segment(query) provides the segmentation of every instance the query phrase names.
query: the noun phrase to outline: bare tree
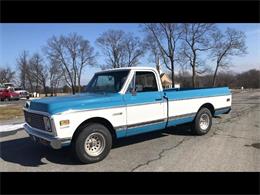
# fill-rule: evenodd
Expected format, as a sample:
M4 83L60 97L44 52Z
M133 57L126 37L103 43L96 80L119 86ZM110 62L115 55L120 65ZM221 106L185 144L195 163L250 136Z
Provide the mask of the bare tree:
M123 64L124 60L124 35L125 35L124 31L120 30L109 30L105 32L101 34L101 35L96 41L97 45L101 48L105 56L107 57L106 62L107 65L106 65L102 67L103 69L108 68L118 68L124 66Z
M10 67L5 67L7 68L0 68L0 83L7 83L13 81L15 75L15 71L12 71Z
M241 73L236 76L236 83L238 88L241 88L243 86L245 88L260 88L260 70L254 69L252 69Z
M125 44L124 46L125 56L125 60L124 64L128 67L137 66L139 63L139 59L144 55L145 51L145 47L144 45L138 37L133 36L133 34L129 33L125 35L125 41L124 39Z
M89 41L85 40L81 40L79 43L78 53L79 57L79 62L77 67L76 70L77 75L78 79L78 92L81 92L81 76L84 69L87 65L89 65L94 66L96 62L95 59L95 58L97 54L94 54L94 48L90 46L90 45Z
M144 26L144 30L147 34L148 38L150 37L151 44L155 44L153 43L156 42L156 44L160 51L161 55L161 56L166 67L168 69L171 71L171 75L173 84L174 86L175 81L174 76L175 62L178 60L177 55L177 50L178 44L177 44L180 39L182 34L182 30L180 24L166 23L161 23L159 24L155 23L151 23L149 24L145 24Z
M23 51L17 59L17 63L19 72L19 74L21 85L22 88L26 89L26 72L28 69L28 53L27 51Z
M156 41L152 35L148 34L145 39L144 44L145 47L150 53L151 58L149 58L149 61L154 63L156 68L158 69L160 68L160 64L161 54L159 47L157 45Z
M184 41L182 45L181 53L183 57L184 61L185 59L192 69L192 84L194 88L196 85L196 75L199 74L203 73L207 71L207 67L203 70L198 68L202 67L202 62L204 61L200 61L199 54L201 52L205 52L209 50L213 47L211 40L212 40L212 34L215 32L216 28L214 24L197 23L194 23L190 24L183 24L183 30L184 34L183 34L182 38Z
M27 51L23 51L19 56L17 59L17 63L18 67L20 80L21 86L22 88L27 89L29 88L32 93L34 90L33 83L33 79L31 75L30 76L29 59L29 55Z
M96 40L97 44L102 50L104 54L107 58L106 60L106 64L101 67L102 69L111 68L129 67L138 65L140 59L143 55L145 51L143 44L138 37L133 36L133 34L129 33L125 33L124 31L120 30L109 30L105 32Z
M213 34L214 41L214 45L215 45L212 50L212 55L214 60L216 60L216 65L213 77L212 85L215 86L216 84L217 73L220 68L227 68L229 65L228 61L231 56L236 56L246 54L245 35L243 32L234 29L228 28L227 29L223 35L220 31L218 31Z
M31 76L36 84L35 88L36 92L40 93L40 89L42 86L45 94L46 97L47 95L47 83L46 83L48 78L48 74L46 65L43 64L43 59L40 55L39 53L36 53L30 58L29 63L29 68L30 66L29 72Z
M49 73L49 79L51 91L51 96L55 95L56 93L56 91L59 86L63 80L62 79L63 75L62 68L61 70L62 65L60 65L58 61L52 60L51 59L50 64L48 67Z
M72 89L72 93L75 94L77 85L78 83L78 90L80 93L80 81L82 72L84 68L88 65L93 65L94 60L95 56L93 53L94 49L90 45L89 41L84 39L83 37L75 33L73 33L66 36L61 35L60 37L53 36L50 40L49 38L47 46L45 49L47 56L52 60L56 60L61 66L62 64L63 75L67 83Z

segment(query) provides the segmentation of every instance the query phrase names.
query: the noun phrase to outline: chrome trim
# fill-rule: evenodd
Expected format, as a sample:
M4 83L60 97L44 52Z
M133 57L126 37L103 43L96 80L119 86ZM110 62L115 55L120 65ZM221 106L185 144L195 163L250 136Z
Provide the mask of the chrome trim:
M114 127L116 131L124 130L133 128L146 126L149 125L158 124L162 122L167 122L167 118L162 118L164 119L161 119L150 121L139 123L132 124L130 125L126 125L115 127ZM189 117L195 117L196 113L188 113L190 114L186 114L175 116L170 117L169 116L168 121L171 121L184 118Z
M169 102L175 101L179 101L193 99L198 99L212 97L224 97L232 94L228 94L226 95L219 95L205 96L193 97L180 99L176 99L172 100L168 97L169 98Z
M40 130L42 129L35 128L31 126L25 121L25 123L28 127L34 131L48 135L55 136L57 136L56 131L54 134L54 131L50 132L45 130Z
M56 115L69 114L77 112L93 111L98 110L111 109L120 108L127 107L124 105L120 106L116 106L106 107L97 108L93 108L78 110L70 110L62 112L60 112L53 115Z
M129 125L125 125L116 127L114 127L116 131L122 130L123 129L127 129L141 127L154 124L158 124L162 122L165 122L165 118L164 118L162 119L161 119L149 121L138 123L133 124Z
M114 113L113 116L123 115L122 114L124 113L120 112L118 113Z
M73 110L61 112L55 114L53 115L57 115L68 114L78 112L93 111L99 110L110 109L123 108L136 106L153 104L159 104L164 103L163 99L161 102L157 101L143 103L131 104L127 105L115 106L105 107L97 108L93 108L78 110Z
M47 135L41 132L37 132L36 133L35 128L30 127L28 124L24 124L24 128L27 133L31 136L34 136L41 139L48 141L51 147L55 149L59 149L64 145L70 144L71 140L71 138L65 138L61 139L57 137L49 135Z
M45 112L39 111L28 109L23 107L23 110L28 112L37 114L44 115L51 118L52 117L49 113Z
M25 121L26 124L36 131L41 132L43 132L50 135L54 135L57 136L57 132L55 124L54 119L50 114L45 112L32 110L25 108L22 109L25 111L31 113L42 115L49 118L50 119L52 131L51 132L44 130L39 129L32 127Z
M169 121L180 119L188 117L192 117L196 115L197 114L195 111L194 113L190 113L181 115L173 116L169 117L168 120Z

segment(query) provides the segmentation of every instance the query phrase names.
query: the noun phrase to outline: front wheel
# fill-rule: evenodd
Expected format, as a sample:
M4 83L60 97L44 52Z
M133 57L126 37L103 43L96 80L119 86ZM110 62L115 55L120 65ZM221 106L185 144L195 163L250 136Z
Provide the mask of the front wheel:
M78 135L77 134L75 138L73 141L73 147L76 157L80 162L85 163L92 163L97 162L102 160L107 156L110 151L112 144L112 137L110 132L106 127L101 124L93 123L94 124L89 124L81 129Z
M205 108L201 108L203 109L200 109L196 116L195 120L194 121L193 128L193 132L197 135L202 135L207 134L211 127L212 123L212 115L209 109Z

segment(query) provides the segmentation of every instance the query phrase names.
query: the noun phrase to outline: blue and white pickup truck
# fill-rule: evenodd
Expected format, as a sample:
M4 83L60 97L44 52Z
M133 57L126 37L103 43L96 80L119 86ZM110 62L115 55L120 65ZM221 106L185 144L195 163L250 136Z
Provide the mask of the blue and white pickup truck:
M105 158L108 154L112 146L113 140L120 138L167 128L173 126L186 123L191 123L193 128L193 132L199 135L205 134L210 130L212 123L212 117L217 115L230 113L231 107L231 93L228 87L212 88L180 89L175 88L164 90L161 83L160 76L156 69L148 67L134 67L130 68L122 68L103 71L96 73L91 80L86 88L85 93L68 96L45 98L28 101L24 106L25 123L24 128L34 141L50 145L53 149L58 149L64 146L70 145L79 161L86 163L91 163L99 161Z

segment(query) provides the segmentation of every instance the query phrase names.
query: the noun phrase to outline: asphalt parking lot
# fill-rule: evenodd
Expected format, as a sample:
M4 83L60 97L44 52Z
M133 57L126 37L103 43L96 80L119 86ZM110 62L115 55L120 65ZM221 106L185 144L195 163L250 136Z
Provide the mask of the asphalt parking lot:
M213 119L213 124L209 134L202 136L193 136L190 132L190 127L185 125L157 132L145 134L119 140L114 146L107 158L100 162L93 164L82 165L75 161L70 152L70 148L65 148L58 150L54 150L44 146L33 144L24 130L12 131L0 135L0 171L76 171L130 171L209 171L260 171L260 90L246 90L233 93L232 110L230 114Z

